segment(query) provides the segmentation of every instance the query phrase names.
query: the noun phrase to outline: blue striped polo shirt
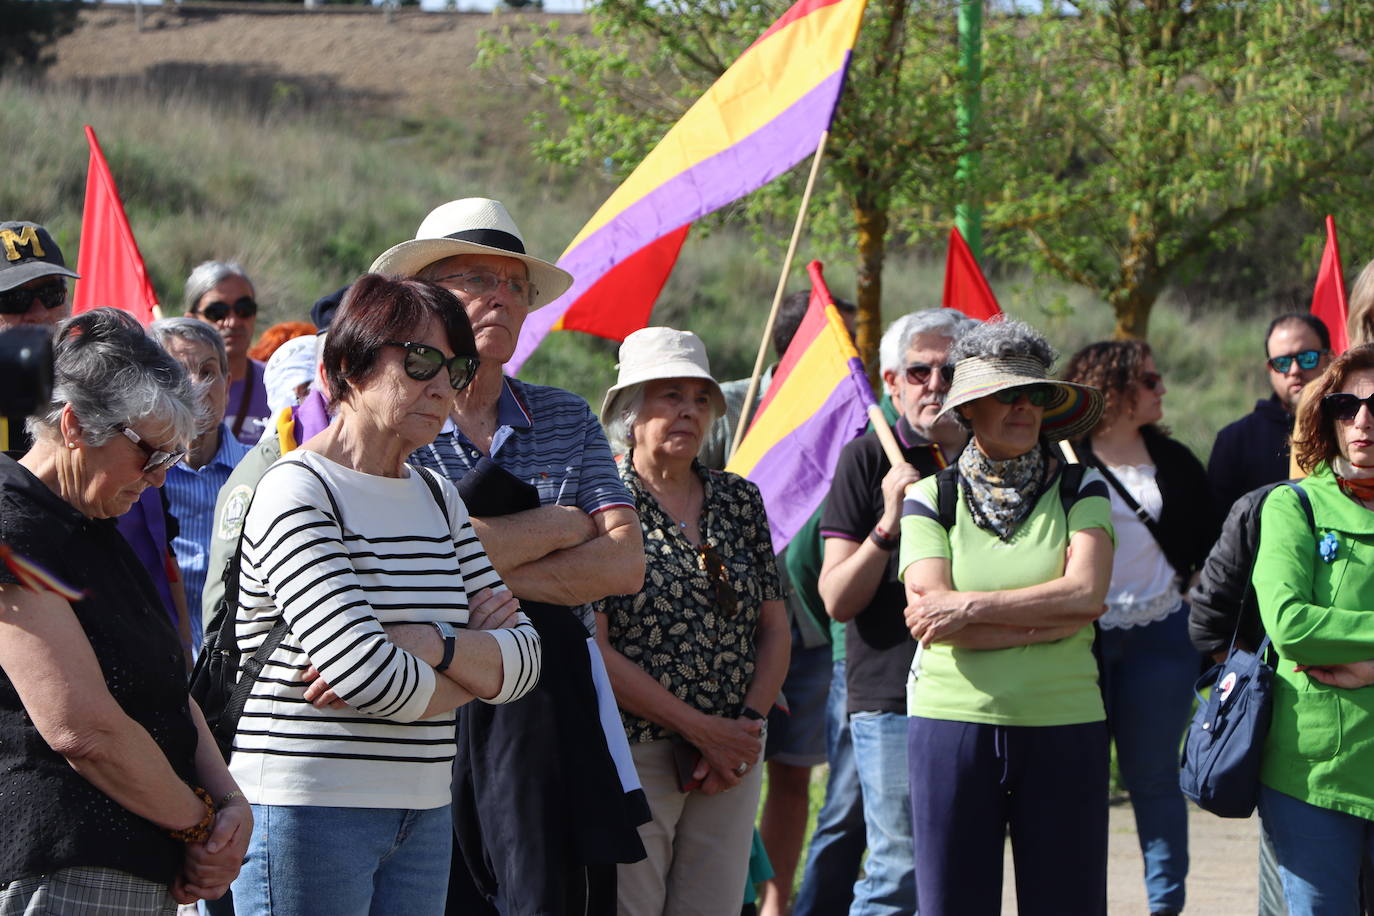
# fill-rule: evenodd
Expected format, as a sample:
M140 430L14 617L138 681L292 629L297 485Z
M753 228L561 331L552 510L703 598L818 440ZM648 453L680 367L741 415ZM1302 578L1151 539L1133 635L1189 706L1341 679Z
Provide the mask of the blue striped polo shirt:
M603 430L584 399L563 389L529 383L506 377L498 405L498 426L492 441L490 458L501 468L538 489L541 505L575 506L590 514L615 506L634 508L634 501L622 483ZM454 426L449 423L433 443L411 454L409 462L431 468L456 482L475 468L483 453Z
M201 596L205 581L214 521L214 508L219 491L237 464L253 448L234 437L227 423L220 423L220 447L207 464L199 469L193 469L183 461L168 469L164 489L172 515L177 519L179 531L172 544L183 578L193 637L192 646L199 648L201 641Z

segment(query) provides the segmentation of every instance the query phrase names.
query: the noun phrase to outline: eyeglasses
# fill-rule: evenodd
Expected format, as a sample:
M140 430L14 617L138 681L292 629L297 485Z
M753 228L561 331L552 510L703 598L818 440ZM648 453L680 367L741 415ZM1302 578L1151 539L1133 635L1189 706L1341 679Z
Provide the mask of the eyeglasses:
M1295 359L1301 370L1311 370L1316 368L1325 350L1307 349L1296 353L1271 357L1267 361L1268 366L1277 373L1282 375L1288 373Z
M60 307L66 300L67 293L65 280L58 278L51 282L34 287L20 287L0 292L0 314L23 314L29 311L35 299L39 300L45 308L50 310Z
M1351 393L1333 393L1325 396L1322 400L1322 410L1330 419L1345 421L1353 420L1358 413L1361 406L1365 406L1374 416L1374 392L1362 399Z
M1024 396L1032 406L1043 407L1047 405L1053 397L1054 391L1051 386L1036 384L1009 388L996 391L991 395L999 402L1005 404L1013 404L1019 399Z
M727 579L722 560L713 546L701 545L698 550L703 568L712 579L716 602L722 614L727 617L735 617L739 610L739 602L738 595Z
M923 363L913 363L905 368L905 377L909 384L926 384L930 378L931 372L938 367ZM954 375L954 367L950 365L943 365L937 368L946 386L951 383Z
M429 381L443 368L447 367L450 383L454 390L462 390L470 384L481 362L477 357L459 355L449 358L445 358L442 351L435 347L423 343L390 341L385 341L386 345L403 348L406 352L403 364L404 370L409 377L418 381Z
M1140 380L1140 384L1149 391L1156 391L1162 383L1162 377L1160 373L1156 372L1147 372L1142 374Z
M120 431L145 454L147 460L142 468L142 473L147 473L165 470L181 461L187 454L186 450L168 451L156 449L149 445L131 428L124 426Z
M258 304L251 297L244 297L231 304L220 301L215 301L207 304L199 310L199 314L212 323L217 323L227 318L231 310L239 317L245 319L254 317L258 312Z
M442 284L448 281L461 292L474 297L485 297L493 295L503 284L516 299L526 305L530 304L537 293L537 286L527 279L503 277L491 271L474 271L467 273L456 273L434 279L432 282Z

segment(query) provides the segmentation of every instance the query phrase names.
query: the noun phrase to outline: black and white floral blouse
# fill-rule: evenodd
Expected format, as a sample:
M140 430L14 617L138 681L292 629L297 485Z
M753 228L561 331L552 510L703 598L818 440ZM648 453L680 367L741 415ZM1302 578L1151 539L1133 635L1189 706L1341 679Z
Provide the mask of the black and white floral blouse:
M635 595L609 597L593 603L593 610L606 614L610 644L653 677L668 691L703 713L732 718L738 716L754 673L756 657L755 636L763 602L782 598L766 515L757 486L738 475L709 469L694 461L693 468L703 482L705 492L700 527L702 547L695 547L643 486L628 455L620 461L620 475L636 501L646 550L646 571L643 589ZM622 711L628 739L642 742L669 737L671 733L662 726Z

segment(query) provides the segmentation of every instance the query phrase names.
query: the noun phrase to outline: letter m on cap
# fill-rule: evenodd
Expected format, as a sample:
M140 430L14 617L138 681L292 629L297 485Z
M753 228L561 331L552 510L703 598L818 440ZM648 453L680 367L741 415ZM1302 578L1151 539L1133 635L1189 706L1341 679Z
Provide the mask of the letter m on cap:
M18 232L8 228L0 230L0 242L4 247L7 261L16 261L25 256L18 250L20 246L32 247L32 256L40 258L46 257L34 226L26 224Z

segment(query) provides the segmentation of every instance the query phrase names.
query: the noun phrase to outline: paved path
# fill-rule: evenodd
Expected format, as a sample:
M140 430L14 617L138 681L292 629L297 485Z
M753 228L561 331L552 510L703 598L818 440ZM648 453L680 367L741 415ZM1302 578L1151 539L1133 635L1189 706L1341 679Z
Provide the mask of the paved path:
M1258 819L1239 820L1219 818L1190 806L1190 844L1191 866L1187 882L1187 912L1216 916L1247 916L1256 912ZM1148 916L1142 876L1142 863L1135 831L1134 817L1129 802L1111 807L1109 831L1109 916ZM1005 862L1003 914L1016 914L1011 855L1008 847Z

